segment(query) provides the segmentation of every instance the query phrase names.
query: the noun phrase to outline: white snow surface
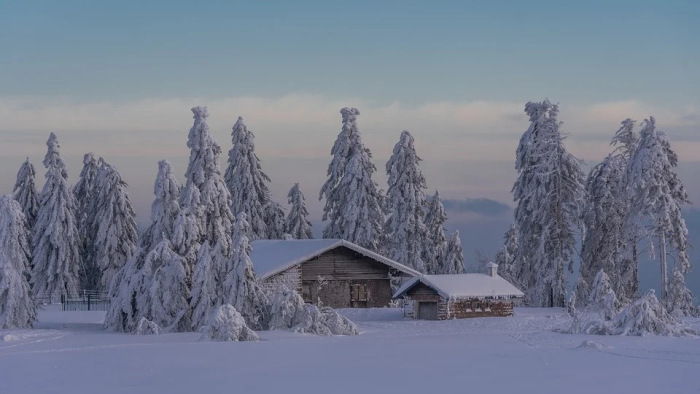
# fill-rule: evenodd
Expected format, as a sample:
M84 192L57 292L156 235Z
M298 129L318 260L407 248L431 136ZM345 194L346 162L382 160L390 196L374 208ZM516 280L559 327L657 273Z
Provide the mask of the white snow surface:
M141 336L103 331L104 312L63 312L54 305L40 312L36 330L0 330L0 337L13 336L13 340L0 343L0 393L22 394L47 393L153 394L194 393L396 393L409 394L475 392L502 393L684 393L697 392L700 387L697 372L700 368L700 339L696 337L655 337L598 336L561 334L552 331L571 323L563 309L516 308L514 316L506 318L481 318L441 321L420 321L403 318L400 309L361 309L340 311L358 324L362 335L322 337L285 331L259 331L260 342L201 342L199 332ZM700 318L687 318L686 323L700 329ZM595 342L594 346L580 346L586 339Z
M477 297L475 298L500 297L523 297L523 293L513 285L503 278L497 275L493 277L487 274L475 273L463 274L425 275L414 278L405 283L396 293L394 297L397 298L419 282L419 281L438 292L443 297L449 299L455 299Z
M413 275L420 275L420 273L406 266L347 241L339 239L293 239L289 240L256 240L251 243L252 249L250 256L258 279L264 279L335 248L344 246L363 255L384 263L403 272Z

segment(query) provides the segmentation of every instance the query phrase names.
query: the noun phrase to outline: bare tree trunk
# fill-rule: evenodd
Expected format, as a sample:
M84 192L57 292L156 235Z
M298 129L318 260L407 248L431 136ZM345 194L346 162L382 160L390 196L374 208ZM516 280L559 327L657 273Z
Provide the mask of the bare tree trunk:
M660 248L660 261L662 288L661 286L662 298L664 304L667 300L668 287L667 270L666 251L665 234L666 233L662 232L659 238Z

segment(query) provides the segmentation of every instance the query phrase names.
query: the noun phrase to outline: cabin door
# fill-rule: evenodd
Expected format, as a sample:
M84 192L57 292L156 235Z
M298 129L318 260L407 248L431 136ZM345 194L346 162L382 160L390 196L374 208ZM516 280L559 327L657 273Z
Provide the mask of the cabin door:
M438 316L437 312L438 310L437 306L437 302L419 302L418 309L418 319L425 320L437 320Z

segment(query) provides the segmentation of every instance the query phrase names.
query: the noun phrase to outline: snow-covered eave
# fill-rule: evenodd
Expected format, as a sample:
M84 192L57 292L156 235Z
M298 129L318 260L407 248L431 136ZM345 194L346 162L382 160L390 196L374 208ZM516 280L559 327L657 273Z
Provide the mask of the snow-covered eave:
M422 283L438 293L438 295L446 300L453 301L457 301L473 299L515 299L524 297L524 293L519 291L510 293L490 294L466 294L454 295L446 292L434 284L422 274L417 276L403 285L392 297L394 299L400 298L404 295L419 283Z
M307 255L297 258L259 277L260 281L266 279L283 272L297 265L319 256L328 251L343 246L367 257L371 258L400 271L413 276L420 276L421 273L411 268L392 260L357 245L348 241L338 239L338 241L323 247L322 247ZM288 242L293 242L293 240L289 240Z

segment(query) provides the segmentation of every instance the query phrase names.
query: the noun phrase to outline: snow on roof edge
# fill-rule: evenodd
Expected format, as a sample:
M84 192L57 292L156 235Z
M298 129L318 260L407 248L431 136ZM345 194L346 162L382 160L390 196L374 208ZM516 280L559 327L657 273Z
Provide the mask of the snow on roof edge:
M417 284L422 283L434 290L442 297L446 299L477 298L485 298L492 297L492 295L454 295L450 294L430 280L429 278L437 275L421 275L411 279L398 289L396 293L391 297L394 299L401 297ZM517 292L504 292L501 294L497 294L498 297L507 297L520 298L524 297L524 293L502 277L498 276L498 278L505 282ZM473 274L454 274L457 275L482 275L486 278L490 278L490 276L483 274Z
M409 267L380 255L353 243L342 239L338 239L334 242L318 249L311 253L293 260L259 277L259 279L263 280L280 273L298 264L302 263L340 246L344 246L358 253L374 259L402 272L417 276L421 275L421 273ZM294 240L287 240L284 242L294 242ZM252 265L256 265L254 261Z

